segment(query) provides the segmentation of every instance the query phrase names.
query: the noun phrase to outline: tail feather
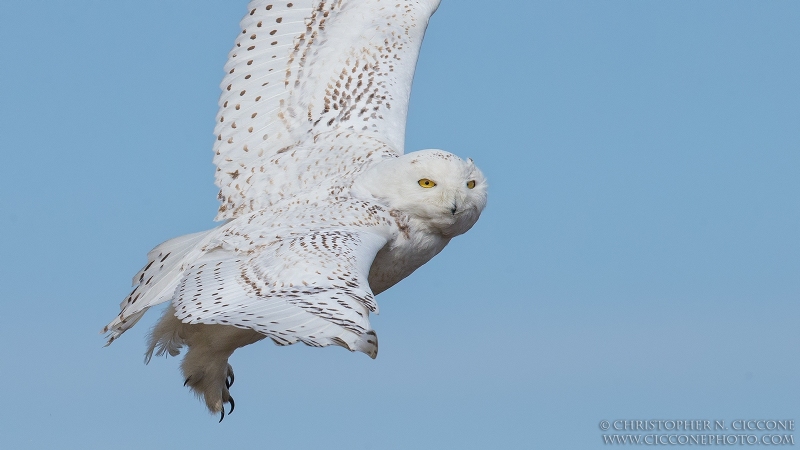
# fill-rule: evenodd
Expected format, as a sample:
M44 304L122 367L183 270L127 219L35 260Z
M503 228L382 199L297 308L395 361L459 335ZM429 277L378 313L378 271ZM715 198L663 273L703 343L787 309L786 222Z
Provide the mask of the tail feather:
M162 243L155 247L147 254L148 264L133 276L132 286L136 286L143 282L146 272L149 276L153 274L151 267L156 261L159 261L158 269L159 273L172 268L179 262L181 256L183 256L194 247L197 242L207 235L209 231L203 231L173 238Z
M134 289L120 304L121 311L116 318L103 329L100 333L109 333L107 346L135 324L151 306L170 300L184 270L188 267L188 263L197 258L204 251L203 247L215 229L183 236L166 241L148 252L148 262L143 269L139 271L133 279Z

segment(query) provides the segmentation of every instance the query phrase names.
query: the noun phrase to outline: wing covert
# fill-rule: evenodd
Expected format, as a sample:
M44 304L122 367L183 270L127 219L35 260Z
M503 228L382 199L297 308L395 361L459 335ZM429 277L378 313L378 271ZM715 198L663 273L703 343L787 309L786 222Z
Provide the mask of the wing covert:
M188 269L176 290L173 302L177 317L185 323L219 324L253 329L266 335L279 345L288 345L300 341L312 346L340 345L353 351L361 351L374 358L377 354L377 338L369 323L369 311L377 312L377 305L368 283L369 269L376 254L387 242L386 238L373 232L348 229L324 229L286 235L252 256L220 250L210 251Z
M242 30L226 63L215 135L216 182L220 189L221 206L216 220L232 218L269 206L284 197L329 181L331 172L346 173L352 177L372 162L388 156L402 154L409 95L419 50L429 18L438 6L440 0L296 0L292 1L252 0L241 24ZM292 180L310 172L303 182L276 183L275 178ZM347 179L339 176L336 183L346 183Z

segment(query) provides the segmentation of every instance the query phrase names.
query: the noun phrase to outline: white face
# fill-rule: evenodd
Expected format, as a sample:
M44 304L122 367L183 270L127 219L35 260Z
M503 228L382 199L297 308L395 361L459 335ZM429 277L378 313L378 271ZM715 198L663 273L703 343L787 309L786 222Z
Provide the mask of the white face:
M487 184L484 176L471 160L465 161L450 153L440 150L424 150L404 155L398 158L381 162L363 174L357 183L377 198L383 200L391 207L418 219L446 237L451 237L464 233L474 225L487 202Z

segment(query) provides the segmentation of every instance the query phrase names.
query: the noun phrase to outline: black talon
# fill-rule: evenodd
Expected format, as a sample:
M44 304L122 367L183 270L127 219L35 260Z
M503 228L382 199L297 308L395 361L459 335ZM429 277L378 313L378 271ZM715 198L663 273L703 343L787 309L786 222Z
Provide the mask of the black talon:
M187 386L187 385L189 382L191 378L191 376L189 377L187 377L183 385L186 386Z
M224 404L223 403L223 407L221 411L221 417L219 421L219 423L221 423L225 416Z
M233 372L229 370L228 372L228 376L226 378L226 387L229 388L234 384L234 380L235 380Z
M233 397L229 397L229 402L231 405L231 407L228 413L229 415L233 412L235 407L235 403Z

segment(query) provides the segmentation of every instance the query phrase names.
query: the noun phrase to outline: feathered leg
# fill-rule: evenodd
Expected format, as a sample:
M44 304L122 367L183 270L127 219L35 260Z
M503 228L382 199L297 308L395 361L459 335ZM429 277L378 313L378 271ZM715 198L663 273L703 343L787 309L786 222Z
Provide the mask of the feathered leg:
M170 305L151 333L149 350L146 358L148 362L154 351L158 356L168 353L173 356L177 355L184 344L190 347L182 362L181 367L184 377L184 385L189 387L199 397L203 399L211 412L220 414L222 420L225 415L224 405L228 402L231 406L229 413L236 407L229 390L235 380L233 369L228 363L228 359L236 349L253 343L265 338L263 334L251 330L221 325L185 324L175 317L174 310Z

